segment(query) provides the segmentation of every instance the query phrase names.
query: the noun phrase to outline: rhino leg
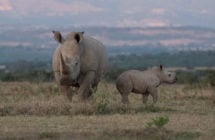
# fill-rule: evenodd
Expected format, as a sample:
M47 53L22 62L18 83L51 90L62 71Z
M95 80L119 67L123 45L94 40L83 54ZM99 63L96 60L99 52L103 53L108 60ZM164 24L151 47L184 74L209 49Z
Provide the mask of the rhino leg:
M93 81L92 87L89 92L88 97L88 98L92 96L91 95L97 91L97 87L100 81L100 79L98 78L96 78L98 75L95 77L94 83Z
M129 102L128 95L130 94L128 92L124 93L126 92L122 93L121 92L122 99L121 100L123 104L128 104Z
M132 92L132 88L133 88L132 86L132 82L130 80L124 81L120 79L118 81L117 79L116 87L120 93L121 95L121 100L123 104L128 104L129 102L129 101L128 97L130 92Z
M60 84L60 72L54 72L54 76L56 81L59 86Z
M56 80L58 85L60 85L60 88L62 92L66 94L66 95L70 102L71 100L72 102L72 93L70 87L71 86L62 85L60 81L61 81L60 74L60 72L55 72L55 80Z
M129 99L128 98L129 94L131 91L131 90L130 86L126 86L128 87L124 87L120 89L118 89L121 95L121 100L123 104L128 104L129 103Z
M146 104L148 99L149 93L147 92L148 93L143 93L142 96L142 100L144 104Z
M90 91L93 87L93 83L95 78L95 72L91 71L87 72L87 73L82 82L80 85L79 89L78 90L79 99L83 101L86 101L90 95L90 92L92 93L92 91Z
M92 94L96 92L97 90L97 85L93 85L90 89L89 91L88 98L92 96Z
M148 90L148 91L151 95L153 98L153 103L156 103L157 101L158 96L157 93L157 88L155 87L150 87Z
M65 93L66 93L67 99L70 101L72 101L72 96L73 96L72 92L70 88L70 86L61 86L62 91Z

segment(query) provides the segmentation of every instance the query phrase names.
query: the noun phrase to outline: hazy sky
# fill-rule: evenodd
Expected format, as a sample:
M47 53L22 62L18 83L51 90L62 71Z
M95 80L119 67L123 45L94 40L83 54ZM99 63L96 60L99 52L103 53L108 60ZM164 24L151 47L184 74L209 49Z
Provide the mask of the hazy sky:
M0 24L18 24L61 25L88 26L117 26L123 27L138 26L142 27L151 26L177 26L190 25L197 26L210 27L215 28L215 0L0 0Z

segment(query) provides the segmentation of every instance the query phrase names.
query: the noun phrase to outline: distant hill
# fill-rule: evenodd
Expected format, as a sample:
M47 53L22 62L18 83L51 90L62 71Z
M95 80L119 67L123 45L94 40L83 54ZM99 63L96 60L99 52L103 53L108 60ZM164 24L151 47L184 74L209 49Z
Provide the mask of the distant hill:
M0 62L7 61L11 61L19 59L40 60L50 60L54 49L59 45L53 40L52 30L57 30L61 31L64 36L71 31L84 31L86 35L93 36L104 43L107 48L109 55L128 54L134 53L138 54L145 53L149 54L153 54L161 52L171 52L195 50L201 51L210 50L215 50L215 29L211 29L199 27L185 26L187 27L174 27L152 28L122 28L100 27L65 27L53 28L45 26L14 26L0 25L0 55L1 57Z

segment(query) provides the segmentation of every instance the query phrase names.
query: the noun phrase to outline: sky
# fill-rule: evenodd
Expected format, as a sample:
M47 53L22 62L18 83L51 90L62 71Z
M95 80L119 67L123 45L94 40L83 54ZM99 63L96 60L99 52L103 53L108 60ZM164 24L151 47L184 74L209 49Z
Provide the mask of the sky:
M44 25L58 25L62 26L66 25L79 26L97 26L120 27L155 27L178 26L199 26L204 27L215 28L215 0L0 0L0 24L11 24Z

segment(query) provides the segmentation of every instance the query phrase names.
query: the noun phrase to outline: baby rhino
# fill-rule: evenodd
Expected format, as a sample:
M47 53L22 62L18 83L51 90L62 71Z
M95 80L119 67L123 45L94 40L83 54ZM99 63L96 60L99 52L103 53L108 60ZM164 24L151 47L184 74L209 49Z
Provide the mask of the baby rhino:
M122 97L122 101L123 103L127 103L129 102L128 97L129 93L131 92L139 94L142 94L142 99L144 104L145 102L146 104L149 93L153 98L153 103L156 103L157 101L157 88L160 84L164 83L168 83L171 84L176 82L177 81L176 74L173 72L169 72L164 69L162 65L158 66L160 67L154 67L151 69L145 71L133 70L129 70L125 72L122 73L118 78L116 82L116 86Z

